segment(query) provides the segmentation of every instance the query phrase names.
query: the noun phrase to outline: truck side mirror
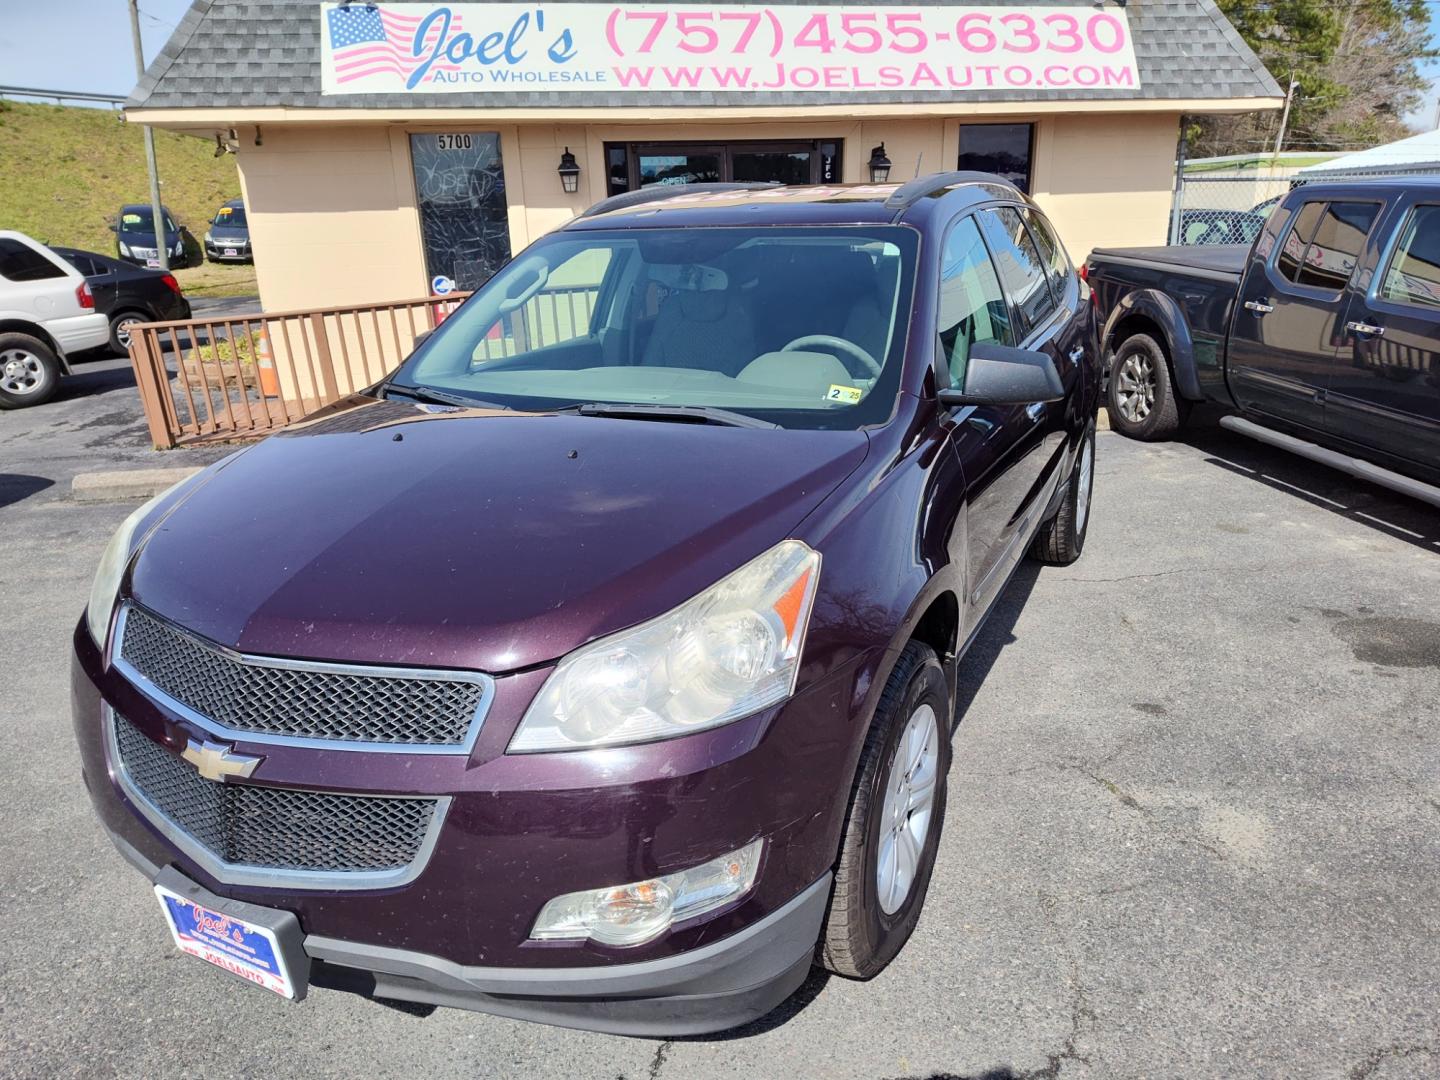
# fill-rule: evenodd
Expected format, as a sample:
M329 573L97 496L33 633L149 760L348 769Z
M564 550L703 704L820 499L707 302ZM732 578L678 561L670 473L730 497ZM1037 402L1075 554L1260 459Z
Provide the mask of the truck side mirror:
M1061 401L1065 396L1064 387L1052 358L1047 353L978 341L970 347L964 387L941 389L936 396L943 406L1028 404Z

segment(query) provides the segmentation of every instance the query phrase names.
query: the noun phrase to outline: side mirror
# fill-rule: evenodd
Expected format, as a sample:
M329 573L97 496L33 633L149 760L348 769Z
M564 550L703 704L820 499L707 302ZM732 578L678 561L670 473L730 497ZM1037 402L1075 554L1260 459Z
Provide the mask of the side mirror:
M1052 358L1046 353L979 341L971 346L964 387L939 390L938 399L943 406L1028 404L1061 401L1065 395L1065 390Z

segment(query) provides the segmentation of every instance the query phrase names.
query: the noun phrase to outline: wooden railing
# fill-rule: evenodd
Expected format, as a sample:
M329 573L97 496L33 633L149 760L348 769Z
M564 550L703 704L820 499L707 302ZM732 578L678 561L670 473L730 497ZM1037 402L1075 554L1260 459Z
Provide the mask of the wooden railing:
M381 379L413 352L416 336L434 329L468 292L389 303L273 313L261 313L138 325L132 330L130 356L152 440L158 450L209 441L253 437L280 428Z

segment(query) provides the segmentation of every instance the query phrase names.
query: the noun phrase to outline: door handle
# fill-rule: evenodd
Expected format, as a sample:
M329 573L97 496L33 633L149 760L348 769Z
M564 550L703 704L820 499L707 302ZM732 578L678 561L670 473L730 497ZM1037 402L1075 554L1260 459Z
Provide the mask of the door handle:
M1044 416L1045 410L1045 406L1043 402L1036 402L1027 405L1025 410L1026 414L1032 422L1037 422Z
M1263 301L1249 300L1244 303L1244 308L1261 315L1271 313L1275 310L1274 306Z
M1067 355L1072 363L1078 363L1084 359L1085 351L1083 346L1078 346Z
M1383 327L1358 321L1351 321L1346 323L1346 329L1354 334L1368 336L1379 337L1385 335L1385 330Z

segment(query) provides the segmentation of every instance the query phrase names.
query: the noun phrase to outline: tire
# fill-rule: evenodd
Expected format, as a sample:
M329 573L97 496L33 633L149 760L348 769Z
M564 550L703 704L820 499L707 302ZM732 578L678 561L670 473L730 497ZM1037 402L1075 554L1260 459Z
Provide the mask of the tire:
M61 371L58 357L48 344L28 334L10 332L0 334L0 409L12 409L42 404L50 399L58 389Z
M1106 404L1113 428L1128 437L1144 441L1159 441L1172 438L1185 423L1191 404L1176 396L1172 374L1164 351L1154 338L1146 334L1135 334L1124 340L1115 352L1109 373Z
M154 321L150 316L142 312L131 310L112 315L110 319L110 346L113 351L122 354L129 354L128 330L124 335L127 340L122 340L122 328L126 325Z
M1032 543L1030 554L1040 562L1053 565L1067 565L1076 561L1082 553L1088 529L1092 504L1096 435L1093 423L1086 432L1067 483L1067 490L1060 507L1050 520L1043 524Z
M885 968L908 940L918 920L931 877L943 824L950 753L950 703L944 672L932 648L913 640L906 646L885 687L863 749L846 819L832 893L820 942L819 963L829 971L850 978L869 979ZM893 831L885 815L899 813L896 802L887 802L887 795L920 795L921 788L905 790L896 771L917 760L910 749L923 745L919 773L932 779L922 841L916 837L916 811L905 812L905 828ZM887 854L910 852L915 866L902 896L889 875L882 895L880 864ZM911 728L924 726L927 709L933 736L917 741Z

